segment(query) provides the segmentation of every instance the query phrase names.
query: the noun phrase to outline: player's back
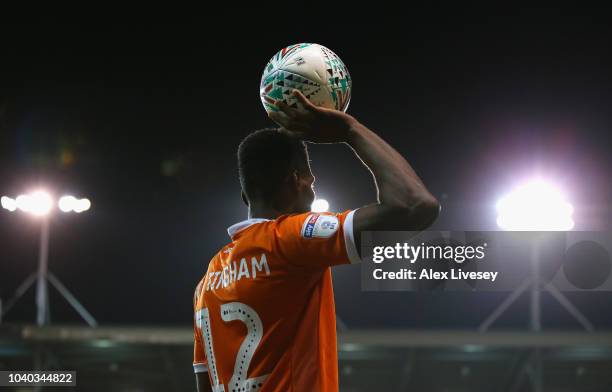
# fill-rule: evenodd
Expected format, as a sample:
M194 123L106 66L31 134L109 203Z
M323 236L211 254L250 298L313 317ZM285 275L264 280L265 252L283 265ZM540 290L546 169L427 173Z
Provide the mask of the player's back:
M210 262L207 272L195 291L196 341L195 366L206 363L213 389L231 391L320 391L337 390L337 364L334 305L330 265L348 262L342 226L346 220L348 213L334 215L300 214L283 216L273 220L247 220L228 229L233 241L221 249Z

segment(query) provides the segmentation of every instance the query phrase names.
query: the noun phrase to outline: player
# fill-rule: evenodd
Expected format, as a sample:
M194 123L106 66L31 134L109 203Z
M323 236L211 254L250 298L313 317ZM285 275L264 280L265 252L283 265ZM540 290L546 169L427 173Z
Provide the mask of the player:
M197 286L194 297L194 362L198 391L325 392L338 390L338 381L335 312L330 266L360 262L359 250L360 232L370 230L423 230L436 219L440 206L402 155L350 115L339 111L315 107L298 90L295 94L302 107L291 108L281 102L275 102L280 111L271 113L269 117L280 125L282 129L265 129L249 135L241 143L238 150L238 161L243 200L248 207L248 219L228 228L231 241L212 258L206 274ZM310 169L306 146L303 141L315 143L347 143L372 173L378 190L378 200L374 204L340 213L309 213L314 197L313 184L315 179Z

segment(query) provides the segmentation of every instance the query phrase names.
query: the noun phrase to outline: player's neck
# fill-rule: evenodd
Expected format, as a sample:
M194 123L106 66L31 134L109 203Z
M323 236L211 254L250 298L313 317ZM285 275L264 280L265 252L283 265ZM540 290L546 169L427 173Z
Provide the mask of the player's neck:
M276 209L268 206L262 205L253 205L249 207L248 218L253 219L259 218L266 219L271 219L271 220L275 219L279 216L284 214L284 212L276 210Z

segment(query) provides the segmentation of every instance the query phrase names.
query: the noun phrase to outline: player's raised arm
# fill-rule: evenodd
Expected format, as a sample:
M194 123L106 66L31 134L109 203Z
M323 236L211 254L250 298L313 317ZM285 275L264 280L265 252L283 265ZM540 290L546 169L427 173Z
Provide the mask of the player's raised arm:
M350 145L357 155L373 174L378 192L377 203L358 209L354 216L353 227L356 240L360 238L360 232L370 230L423 230L433 223L439 212L440 206L437 200L427 189L405 158L387 143L353 117L343 112L314 106L298 90L294 94L302 105L298 108L292 108L281 102L276 102L280 112L270 112L270 117L288 131L307 141L315 143L335 143L344 142Z

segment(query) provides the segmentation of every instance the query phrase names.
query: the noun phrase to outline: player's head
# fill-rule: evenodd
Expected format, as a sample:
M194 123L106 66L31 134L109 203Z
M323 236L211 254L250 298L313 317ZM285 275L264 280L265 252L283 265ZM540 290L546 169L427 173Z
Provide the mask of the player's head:
M248 206L265 206L281 213L294 213L310 211L310 206L314 199L314 192L313 188L314 178L310 168L307 149L305 143L287 133L268 128L253 132L243 139L238 148L238 167L243 199Z

